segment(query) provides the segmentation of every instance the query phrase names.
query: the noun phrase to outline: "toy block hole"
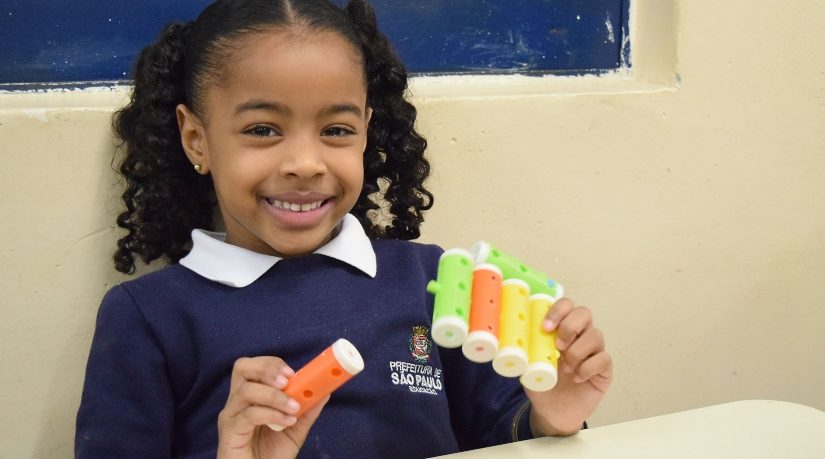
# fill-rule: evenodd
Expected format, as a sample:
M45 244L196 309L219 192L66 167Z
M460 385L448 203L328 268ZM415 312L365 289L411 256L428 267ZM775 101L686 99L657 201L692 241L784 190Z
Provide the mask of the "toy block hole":
M536 377L535 380L536 383L542 383L544 380L544 378L539 376L540 377Z
M529 294L527 290L523 288L519 288L518 291L521 296L528 296Z
M454 335L452 331L447 331L446 333L445 331L445 336L448 338L452 338Z
M462 308L456 308L456 314L460 315L458 316L463 316L464 313Z
M525 321L526 319L525 315L523 313L519 313L518 315L518 319L521 321Z
M528 272L528 268L524 265L519 265L519 269L522 273L526 273Z
M459 289L464 290L468 289L467 288L466 285L462 282L461 281L458 285Z
M507 368L511 368L515 366L514 362L510 361L508 361L505 363L505 367Z
M480 353L484 351L484 347L480 345L478 346L476 346L475 350Z
M493 331L494 330L493 326L488 324L487 327L489 331Z
M523 348L524 346L524 340L520 338L516 340L516 342L518 346Z
M333 368L331 371L331 373L333 377L337 377L341 376L342 372L339 368Z
M500 257L501 253L497 250L494 250L490 253L494 256L492 257Z
M496 303L495 299L491 298L489 301L490 304L492 305Z
M308 399L312 398L314 394L312 391L307 389L303 391L303 396Z
M461 264L464 266L468 266L469 264L469 260L465 259L466 258L461 258Z

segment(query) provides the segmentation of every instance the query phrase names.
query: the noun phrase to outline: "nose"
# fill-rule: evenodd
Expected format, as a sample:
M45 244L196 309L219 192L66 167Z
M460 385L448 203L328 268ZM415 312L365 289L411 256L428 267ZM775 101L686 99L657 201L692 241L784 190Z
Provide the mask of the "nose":
M303 141L297 141L290 145L284 155L281 165L281 172L283 176L307 179L323 175L327 172L327 167L323 157L322 148L319 141L305 140Z

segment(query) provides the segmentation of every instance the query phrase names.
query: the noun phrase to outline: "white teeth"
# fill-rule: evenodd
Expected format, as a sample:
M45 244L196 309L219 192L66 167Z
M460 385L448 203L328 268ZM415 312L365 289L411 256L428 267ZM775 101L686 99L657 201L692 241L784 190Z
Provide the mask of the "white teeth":
M318 201L311 203L302 204L290 203L285 201L273 200L268 200L274 207L292 211L295 212L305 212L316 209L322 205L324 201Z

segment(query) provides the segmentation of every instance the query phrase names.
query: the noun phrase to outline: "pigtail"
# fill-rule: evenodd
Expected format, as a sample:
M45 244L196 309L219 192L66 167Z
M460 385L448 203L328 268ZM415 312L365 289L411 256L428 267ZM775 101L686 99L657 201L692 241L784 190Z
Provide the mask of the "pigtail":
M365 73L367 80L368 104L373 110L364 162L365 169L364 188L358 202L353 210L370 236L382 238L414 239L420 236L420 226L423 221L423 211L430 209L433 203L433 195L423 186L430 173L430 165L423 155L428 142L414 129L417 112L414 106L405 100L408 76L405 68L395 53L387 37L379 32L375 15L371 7L362 0L351 0L343 11L351 23L361 44L365 62ZM374 222L369 216L369 211L380 208L369 197L380 190L379 183L382 179L388 183L383 198L388 204L392 220L390 226L383 226Z
M188 252L191 230L196 227L212 228L213 193L211 180L194 172L182 148L176 114L176 106L187 101L184 62L186 36L192 25L175 23L166 27L157 42L143 49L135 65L134 88L129 104L114 114L113 127L116 135L122 141L120 149L126 151L119 170L127 185L122 197L127 209L117 217L117 224L129 232L118 242L114 260L117 271L132 274L135 270L135 254L146 263L165 255L171 262L176 262Z

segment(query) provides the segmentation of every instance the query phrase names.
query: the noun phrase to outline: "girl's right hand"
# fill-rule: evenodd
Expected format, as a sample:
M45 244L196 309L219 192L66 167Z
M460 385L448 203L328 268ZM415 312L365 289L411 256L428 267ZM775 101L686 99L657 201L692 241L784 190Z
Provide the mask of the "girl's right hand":
M217 457L221 459L234 459L295 458L304 442L311 427L320 414L329 397L297 419L294 415L299 409L299 404L282 391L287 387L288 379L296 373L282 360L275 357L255 357L237 359L233 368L230 391L226 405L219 415L218 420L219 443ZM286 427L279 433L268 427L269 423Z

